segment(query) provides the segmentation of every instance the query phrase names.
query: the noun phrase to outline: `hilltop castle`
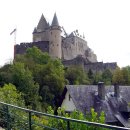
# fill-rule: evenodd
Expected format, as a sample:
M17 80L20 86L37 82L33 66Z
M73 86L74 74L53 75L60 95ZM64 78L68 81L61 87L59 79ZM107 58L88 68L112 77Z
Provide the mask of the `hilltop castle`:
M86 41L84 36L81 36L78 32L78 30L71 32L73 33L67 34L64 28L59 25L58 19L55 12L51 25L47 21L43 15L42 15L38 24L37 27L34 28L33 35L33 42L29 43L22 43L19 45L15 45L15 55L17 54L21 54L25 53L27 48L34 46L36 46L41 50L44 52L48 52L51 57L53 58L57 58L62 59L64 65L67 66L77 64L79 64L83 66L85 70L91 69L91 67L94 71L98 71L95 69L101 70L101 71L106 68L106 64L105 64L101 62L97 62L97 57L87 44L87 41ZM116 67L116 63L107 63L108 68L113 69ZM87 67L87 68L85 67L86 65Z

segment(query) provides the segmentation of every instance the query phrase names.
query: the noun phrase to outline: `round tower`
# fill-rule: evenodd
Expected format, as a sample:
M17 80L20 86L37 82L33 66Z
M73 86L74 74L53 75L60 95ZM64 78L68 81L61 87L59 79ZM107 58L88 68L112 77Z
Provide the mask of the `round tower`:
M58 20L55 12L52 23L50 27L49 36L49 55L53 58L60 58L60 60L62 56L61 43L61 27L59 25Z

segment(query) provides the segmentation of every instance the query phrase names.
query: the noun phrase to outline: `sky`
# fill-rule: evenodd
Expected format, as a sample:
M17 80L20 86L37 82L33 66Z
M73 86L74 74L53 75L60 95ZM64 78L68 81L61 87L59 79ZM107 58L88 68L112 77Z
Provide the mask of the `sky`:
M98 61L109 62L117 62L118 66L122 67L130 65L130 58L129 60L130 54L130 0L1 0L0 3L0 62L0 66L1 66L12 61L13 59L14 34L10 36L10 32L15 28L17 28L16 39L16 43L19 44L22 42L32 42L32 34L34 27L36 27L42 14L46 17L49 22L51 23L54 13L56 12L60 25L64 27L67 33L69 33L77 29L78 29L81 35L84 33L86 41L87 41L88 45L94 52L97 56Z

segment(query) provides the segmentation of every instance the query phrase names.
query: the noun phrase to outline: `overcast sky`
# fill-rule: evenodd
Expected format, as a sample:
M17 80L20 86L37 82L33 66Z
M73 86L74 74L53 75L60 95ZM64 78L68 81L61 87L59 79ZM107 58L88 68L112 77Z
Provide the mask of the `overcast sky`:
M24 42L32 42L32 32L35 26L37 25L42 13L51 23L54 14L56 11L60 25L63 26L68 33L77 29L78 29L80 33L85 35L88 45L94 52L97 55L98 61L109 62L117 62L120 67L130 65L130 8L130 0L0 0L0 39L1 37L0 43L1 47L0 48L0 66L8 62L13 58L13 53L14 37L12 34L10 37L10 32L17 26L17 44Z

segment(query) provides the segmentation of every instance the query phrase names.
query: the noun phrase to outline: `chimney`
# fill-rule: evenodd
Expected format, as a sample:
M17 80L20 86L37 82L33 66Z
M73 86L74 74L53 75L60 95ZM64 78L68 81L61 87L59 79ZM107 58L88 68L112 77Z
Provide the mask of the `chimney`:
M118 84L114 84L114 95L115 97L119 97L120 90L119 89L119 85Z
M101 100L105 100L105 89L104 82L99 82L98 85L98 95Z

